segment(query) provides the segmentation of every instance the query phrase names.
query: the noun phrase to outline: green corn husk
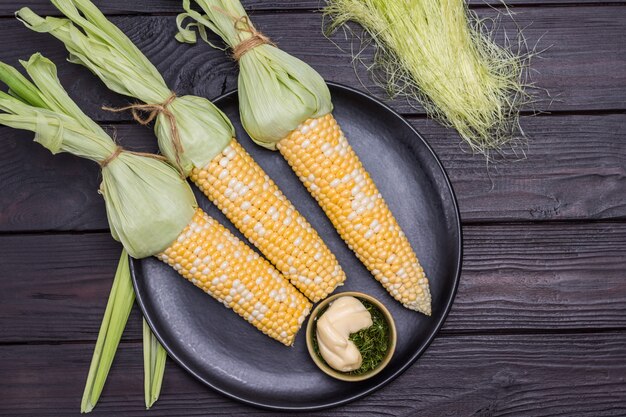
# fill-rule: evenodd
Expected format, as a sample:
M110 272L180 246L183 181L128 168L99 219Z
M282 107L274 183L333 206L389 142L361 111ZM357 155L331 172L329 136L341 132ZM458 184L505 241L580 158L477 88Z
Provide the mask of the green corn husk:
M150 408L158 399L160 394L164 373L167 354L165 350L158 341L150 329L145 319L143 321L143 343L144 365L144 389L146 410Z
M132 257L141 258L159 253L171 244L193 217L196 206L195 198L189 186L170 165L162 161L128 152L123 152L102 169L102 180L100 191L105 200L108 219L112 236L121 243ZM58 81L55 64L38 54L34 54L27 62L21 62L35 84L30 82L16 70L0 62L0 80L9 86L10 94L0 93L0 124L19 129L35 131L35 140L53 153L66 152L101 163L116 151L117 145L97 124L89 119L74 103Z
M136 98L148 104L160 104L166 102L170 96L171 92L159 72L125 34L114 25L88 0L52 0L52 2L66 18L40 17L28 8L21 8L16 15L27 27L37 32L49 33L63 42L70 53L69 61L86 66L96 75L113 91ZM162 112L157 115L154 129L158 140L161 152L174 164L180 163L180 168L186 175L194 167L204 167L229 144L234 134L234 129L228 118L207 99L195 96L188 95L175 98L167 107L175 118L183 151L177 155L173 142L173 135L168 117Z
M507 47L501 47L494 42L483 21L470 11L463 0L329 0L323 14L333 19L327 27L327 34L350 21L356 22L366 30L376 46L374 77L382 73L380 84L393 95L401 94L417 100L427 111L429 115L448 127L453 127L474 152L483 153L488 159L492 150L498 151L506 145L524 137L519 125L519 108L530 101L530 95L525 92L524 77L527 58Z
M238 80L241 120L244 127L252 139L260 145L272 149L276 149L276 144L306 119L320 117L332 111L330 92L322 77L306 63L269 44L265 44L250 50L242 56L239 62L240 72ZM241 30L241 20L235 29L235 20L248 16L238 0L195 0L205 14L199 13L191 9L190 0L183 0L183 7L186 12L178 16L177 21L179 32L177 39L182 42L196 43L196 36L191 27L197 27L202 38L208 42L205 26L219 35L231 48L253 35L245 30ZM184 18L192 18L195 22L183 27Z
M87 413L93 410L100 396L114 357L133 305L135 299L135 295L130 276L129 262L127 253L123 249L117 269L94 351L81 403L81 413Z
M171 244L190 221L197 205L189 186L172 167L160 160L127 152L122 152L102 169L101 193L105 199L107 212L112 235L124 245L94 352L81 404L81 412L86 413L92 410L99 399L135 297L130 277L127 252L138 258L156 254ZM0 92L0 124L36 132L35 140L54 153L67 152L96 161L101 162L115 151L116 145L110 137L78 108L59 83L54 63L36 53L26 62L21 62L34 82L30 82L13 67L0 62L0 80L9 86L9 93ZM155 339L151 343L151 350L156 356L155 362L145 371L151 374L151 392L145 403L152 405L158 397L163 373L165 352Z

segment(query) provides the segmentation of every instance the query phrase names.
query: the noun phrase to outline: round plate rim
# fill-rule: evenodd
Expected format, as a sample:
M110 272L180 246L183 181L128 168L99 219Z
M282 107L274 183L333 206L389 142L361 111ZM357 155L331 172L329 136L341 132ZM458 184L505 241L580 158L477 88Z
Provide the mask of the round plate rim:
M362 99L370 101L383 108L412 131L417 138L423 143L434 159L442 173L451 197L456 223L456 231L459 237L458 242L458 256L456 260L456 273L454 278L453 287L443 312L438 322L419 349L415 352L405 364L387 378L357 394L351 395L343 399L311 406L296 406L268 404L260 401L256 401L238 396L218 387L186 365L184 361L176 355L155 327L150 315L145 306L145 301L139 289L135 263L139 261L130 257L130 264L131 276L137 300L143 315L151 330L172 359L186 371L204 384L224 396L245 404L267 410L284 411L312 411L328 409L349 403L364 397L374 392L388 384L407 370L423 353L430 345L446 320L456 296L458 288L462 266L463 244L463 239L460 214L456 196L449 178L441 162L434 151L417 130L403 117L390 107L376 98L369 95L352 87L333 82L326 82L332 88L342 90L358 95ZM234 89L219 96L211 101L216 105L236 94L238 90Z

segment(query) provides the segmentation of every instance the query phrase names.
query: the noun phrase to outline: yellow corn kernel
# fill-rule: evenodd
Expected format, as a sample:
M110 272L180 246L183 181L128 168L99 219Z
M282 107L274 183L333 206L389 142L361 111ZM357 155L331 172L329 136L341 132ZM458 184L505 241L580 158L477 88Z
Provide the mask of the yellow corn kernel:
M375 277L394 298L410 309L431 315L431 297L427 278L415 254L377 188L344 136L333 116L329 114L320 118L307 120L277 145L278 149L310 192L319 203L343 239Z
M224 227L198 208L193 218L173 244L156 257L171 266L187 279L245 319L265 334L289 346L293 344L297 332L310 311L311 303L286 280L280 273L248 246L233 235Z
M203 192L265 256L294 285L311 300L316 302L324 298L345 281L345 275L338 262L316 232L285 197L275 184L234 138L233 141L203 169L196 168L192 170L190 178Z

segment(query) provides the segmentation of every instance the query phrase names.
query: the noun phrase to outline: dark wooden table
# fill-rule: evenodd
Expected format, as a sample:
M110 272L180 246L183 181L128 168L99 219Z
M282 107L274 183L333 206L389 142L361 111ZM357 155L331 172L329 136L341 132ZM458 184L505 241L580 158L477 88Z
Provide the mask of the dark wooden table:
M460 151L458 135L426 118L423 112L400 100L391 102L425 137L443 161L457 193L464 225L464 267L458 295L444 328L422 358L395 382L363 400L318 414L322 415L465 416L626 416L626 126L626 2L606 0L512 0L516 17L530 44L549 49L533 62L533 77L538 86L548 89L554 101L537 103L537 109L550 112L522 119L522 126L531 139L526 159L486 169L484 159ZM31 141L32 134L0 127L0 415L77 415L86 374L121 247L108 234L103 202L97 192L99 177L97 165L68 155L55 156ZM97 2L158 67L174 90L213 98L236 87L236 67L222 53L205 45L179 46L173 39L179 0L104 0ZM144 410L140 315L135 308L95 415L253 415L272 414L233 402L204 387L169 361L160 400L149 413ZM76 100L94 119L115 127L122 144L136 150L156 150L151 130L132 123L127 116L100 111L101 104L123 105L126 99L111 93L84 68L67 63L65 48L50 36L30 32L11 16L18 7L27 5L42 13L56 13L46 0L3 1L0 5L0 59L13 65L40 50L58 65L62 80ZM244 3L253 13L254 22L285 49L313 65L326 79L362 88L348 53L343 52L322 36L318 0L249 0ZM360 68L357 72L373 94L385 98ZM478 2L471 6L482 16L494 16L497 12ZM349 41L337 34L333 40L349 51ZM515 28L506 18L503 24L510 32Z

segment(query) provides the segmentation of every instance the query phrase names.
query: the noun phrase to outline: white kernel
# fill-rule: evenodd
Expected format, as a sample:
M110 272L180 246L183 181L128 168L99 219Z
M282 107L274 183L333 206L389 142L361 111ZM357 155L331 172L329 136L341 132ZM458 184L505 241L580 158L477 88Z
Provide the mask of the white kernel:
M310 128L309 127L305 125L306 126L302 126L302 128L300 130L301 133L305 135L310 131Z
M212 281L213 286L214 285L218 285L220 281L218 278L214 278Z
M251 207L251 203L250 202L246 200L241 205L241 209L245 211L249 209Z
M301 148L306 149L310 144L310 140L306 139L300 144Z
M324 281L323 280L321 277L317 276L313 281L314 283L319 285L320 284Z
M250 216L246 214L243 218L242 221L245 224L249 223L251 219L251 216Z
M271 217L273 221L278 221L280 217L280 215L277 211L276 213L274 213Z
M298 236L294 241L294 243L293 241L294 246L299 246L302 242L302 237Z
M288 216L283 220L283 224L286 226L289 226L291 224L292 220L292 218Z
M339 179L333 179L335 180L331 181L330 186L334 188L338 186L341 182Z
M319 121L316 119L314 119L314 120L310 122L309 126L312 130L313 129L318 125Z
M321 260L323 255L322 252L318 252L314 255L314 259L317 261Z
M373 236L374 232L372 230L368 230L365 234L364 237L365 239L369 239Z
M223 169L220 173L218 177L221 180L225 179L229 174L229 171L227 169Z
M229 159L225 157L222 157L219 162L220 166L224 167L224 168L228 165L229 161Z
M310 186L310 190L315 192L316 191L320 190L319 189L319 187L315 184L311 184Z
M220 268L224 270L225 269L227 269L229 265L228 261L224 261L220 266Z
M375 219L370 223L369 228L373 230L375 229L377 229L375 228L379 226L379 223L377 219Z
M242 196L244 196L249 190L250 189L246 186L242 186L239 191L239 195Z

